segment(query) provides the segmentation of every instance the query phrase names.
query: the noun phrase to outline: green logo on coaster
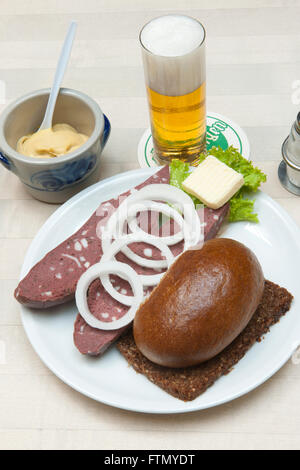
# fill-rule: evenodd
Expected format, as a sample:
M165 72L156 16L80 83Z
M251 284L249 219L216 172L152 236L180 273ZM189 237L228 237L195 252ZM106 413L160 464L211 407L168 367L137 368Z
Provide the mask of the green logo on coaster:
M219 120L214 122L211 126L207 124L206 145L207 150L208 150L215 146L216 147L220 147L224 150L225 150L229 147L228 142L224 135L224 131L228 128L227 124Z

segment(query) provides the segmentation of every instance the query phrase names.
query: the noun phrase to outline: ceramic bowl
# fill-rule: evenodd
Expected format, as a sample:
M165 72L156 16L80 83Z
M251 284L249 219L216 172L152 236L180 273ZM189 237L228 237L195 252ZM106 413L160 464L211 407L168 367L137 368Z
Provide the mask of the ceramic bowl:
M73 89L61 88L58 98L52 123L66 123L71 125L79 132L88 135L89 139L80 147L71 153L54 158L35 158L24 156L16 151L17 142L20 137L35 132L42 122L47 104L50 89L43 89L26 94L6 107L0 117L0 161L4 167L16 174L32 196L42 201L53 203L61 203L99 179L99 166L101 153L108 139L111 127L108 118L104 115L96 102L84 93Z

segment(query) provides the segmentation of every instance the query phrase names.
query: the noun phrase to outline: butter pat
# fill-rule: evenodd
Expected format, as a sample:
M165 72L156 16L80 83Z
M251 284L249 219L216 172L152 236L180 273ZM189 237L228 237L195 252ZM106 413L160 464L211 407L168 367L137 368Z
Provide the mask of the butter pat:
M209 155L205 159L182 183L182 187L186 192L195 196L203 202L207 206L214 209L217 209L222 206L243 186L244 182L243 176L213 156Z

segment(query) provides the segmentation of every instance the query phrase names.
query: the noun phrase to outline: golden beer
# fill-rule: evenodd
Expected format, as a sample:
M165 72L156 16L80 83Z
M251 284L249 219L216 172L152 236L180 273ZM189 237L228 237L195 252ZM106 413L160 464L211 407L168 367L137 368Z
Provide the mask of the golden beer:
M142 45L144 68L153 141L156 157L161 163L168 163L174 158L178 158L192 163L205 148L206 142L206 118L205 59L205 52L204 47L205 31L202 25L196 20L187 16L175 15L167 15L153 20L142 28L140 39Z
M164 161L174 158L179 158L188 161L192 161L205 147L206 121L205 90L205 82L199 88L192 92L184 95L174 96L168 96L160 94L152 90L148 87L147 89L149 104L152 134L156 152L160 159Z

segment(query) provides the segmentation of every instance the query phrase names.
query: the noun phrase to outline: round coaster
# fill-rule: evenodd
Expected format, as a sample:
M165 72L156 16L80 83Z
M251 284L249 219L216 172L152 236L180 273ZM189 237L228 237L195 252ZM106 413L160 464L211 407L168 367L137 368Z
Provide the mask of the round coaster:
M241 153L244 158L249 159L250 153L250 145L246 134L240 126L228 118L220 114L209 112L207 116L207 134L206 138L207 144L207 151L214 146L218 146L225 150L230 146L234 147ZM138 160L141 167L151 167L160 165L157 161L156 162L152 139L151 130L149 127L142 136L138 145Z

